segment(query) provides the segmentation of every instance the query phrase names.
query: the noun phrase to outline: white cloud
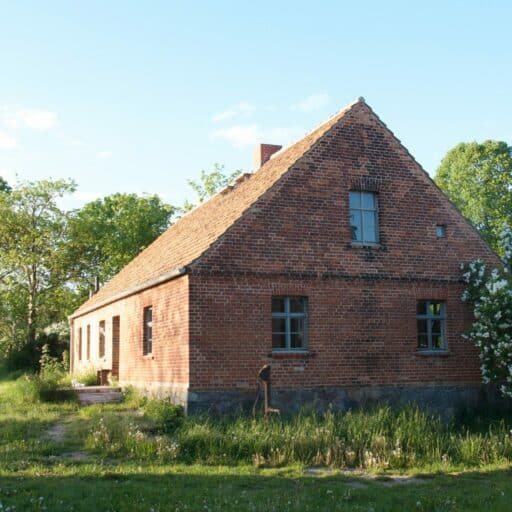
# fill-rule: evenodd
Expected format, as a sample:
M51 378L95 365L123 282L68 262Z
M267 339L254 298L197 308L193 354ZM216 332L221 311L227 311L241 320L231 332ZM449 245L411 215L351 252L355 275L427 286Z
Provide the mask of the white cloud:
M11 150L17 148L18 146L17 140L13 137L5 133L1 132L0 133L0 150Z
M253 114L255 110L254 106L247 102L241 102L226 110L216 113L212 118L213 122L220 122L237 117L249 117Z
M8 112L4 121L5 125L11 128L26 127L34 130L45 131L52 129L57 125L57 114L54 112L38 109L22 109L12 112Z
M255 124L249 125L234 125L229 127L216 130L212 133L213 138L221 139L226 141L238 148L249 146L264 142L285 145L302 133L298 127L288 127L260 128Z
M111 158L113 154L112 151L107 149L108 150L103 150L96 153L96 157L99 159L107 159Z
M292 106L292 109L297 110L304 112L310 112L318 110L328 105L330 101L330 96L325 93L317 93L319 94L314 94L307 97Z

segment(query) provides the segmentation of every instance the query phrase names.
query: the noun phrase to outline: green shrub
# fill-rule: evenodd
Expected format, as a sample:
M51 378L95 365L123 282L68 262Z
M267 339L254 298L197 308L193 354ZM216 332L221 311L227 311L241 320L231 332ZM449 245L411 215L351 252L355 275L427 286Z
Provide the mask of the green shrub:
M40 375L33 375L27 374L18 378L15 382L11 390L11 394L10 398L13 403L20 404L31 404L39 402L46 402L69 401L76 399L76 393L71 389L62 388L59 382L53 378L46 378Z
M73 380L77 382L86 386L94 386L98 384L97 370L91 366L91 367L84 369L80 372L73 375Z
M144 406L144 413L145 417L151 419L157 429L164 433L173 433L183 424L185 415L183 407L178 405L172 404L169 400L161 399L149 399Z
M127 407L135 409L144 407L147 400L140 392L138 389L132 386L128 386L123 389L123 402Z

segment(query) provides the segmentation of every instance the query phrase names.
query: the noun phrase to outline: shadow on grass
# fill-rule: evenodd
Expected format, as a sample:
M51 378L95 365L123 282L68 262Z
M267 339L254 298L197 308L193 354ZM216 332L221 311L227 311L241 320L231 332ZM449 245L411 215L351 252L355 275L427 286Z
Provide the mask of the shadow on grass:
M509 511L512 494L512 472L508 470L481 472L476 471L457 475L437 475L421 483L389 487L377 481L339 476L316 478L302 476L297 470L272 470L258 471L251 468L207 468L199 466L171 466L159 467L135 464L130 466L111 467L103 465L83 466L70 476L58 475L56 471L40 476L26 476L16 475L0 477L0 502L4 507L15 505L17 510L86 511L96 510L135 511L193 510L266 511L368 510L391 511L409 510L432 511L484 510ZM59 470L65 472L71 469L64 467Z

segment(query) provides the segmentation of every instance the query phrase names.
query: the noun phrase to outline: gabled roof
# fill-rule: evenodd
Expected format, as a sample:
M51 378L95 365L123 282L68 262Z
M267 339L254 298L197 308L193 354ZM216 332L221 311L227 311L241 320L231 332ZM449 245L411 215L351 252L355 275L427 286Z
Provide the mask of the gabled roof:
M258 170L232 188L220 192L181 218L129 263L102 288L72 314L71 318L81 315L152 285L158 284L186 272L185 267L195 261L213 244L269 189L302 157L313 147L318 140L358 103L363 103L364 99L360 98L344 108L297 142L278 152Z

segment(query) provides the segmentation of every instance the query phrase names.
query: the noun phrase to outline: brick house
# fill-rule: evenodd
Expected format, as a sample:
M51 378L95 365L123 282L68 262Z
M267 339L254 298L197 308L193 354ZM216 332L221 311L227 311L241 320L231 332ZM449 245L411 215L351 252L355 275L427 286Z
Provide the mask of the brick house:
M234 183L180 219L71 315L71 368L74 373L89 365L110 370L121 385L132 384L153 393L165 394L194 411L212 408L226 411L254 398L257 372L265 364L271 364L274 403L288 410L308 401L341 408L374 400L409 401L445 406L477 398L481 380L477 350L460 336L471 321L471 311L460 300L462 289L460 263L477 258L498 265L498 258L361 97L288 148L261 144L255 155L259 161L254 173L241 175Z

